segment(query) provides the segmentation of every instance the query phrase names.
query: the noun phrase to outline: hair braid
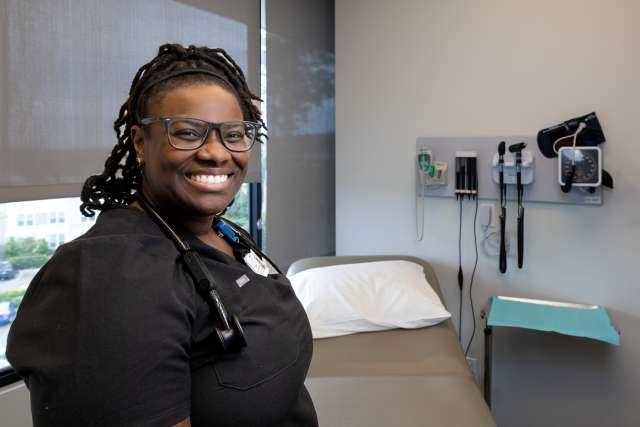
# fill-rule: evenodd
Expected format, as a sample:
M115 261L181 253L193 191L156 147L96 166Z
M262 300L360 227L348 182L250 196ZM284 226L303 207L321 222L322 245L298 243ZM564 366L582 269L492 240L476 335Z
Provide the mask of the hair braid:
M138 118L148 107L149 101L166 90L196 83L209 82L220 84L213 77L203 73L183 74L164 80L160 79L178 69L200 68L214 71L222 76L224 81L237 95L244 118L261 124L258 141L263 142L266 138L266 128L259 110L253 101L261 101L248 87L244 74L239 66L224 49L190 46L186 48L178 44L165 44L159 47L156 57L138 69L132 81L127 99L122 105L113 125L117 141L105 163L102 174L90 176L85 182L81 194L82 203L80 209L83 215L91 217L95 215L94 211L126 206L134 200L142 184L142 173L136 162L136 154L131 135L132 126L138 124ZM144 90L145 86L158 77L161 81Z

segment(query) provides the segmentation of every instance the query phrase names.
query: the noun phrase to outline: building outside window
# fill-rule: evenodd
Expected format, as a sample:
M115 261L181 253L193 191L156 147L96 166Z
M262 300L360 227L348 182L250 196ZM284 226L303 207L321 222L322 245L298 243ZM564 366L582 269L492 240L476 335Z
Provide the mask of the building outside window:
M35 217L35 224L38 225L42 225L46 223L47 223L47 213L37 213Z
M62 211L58 211L60 212L50 212L49 215L49 221L51 224L60 223L64 223L65 215L66 214Z

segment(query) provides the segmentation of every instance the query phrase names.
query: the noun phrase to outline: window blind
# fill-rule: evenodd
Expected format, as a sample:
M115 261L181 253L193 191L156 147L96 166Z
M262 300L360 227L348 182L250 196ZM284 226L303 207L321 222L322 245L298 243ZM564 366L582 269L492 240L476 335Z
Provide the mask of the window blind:
M0 202L74 196L79 196L83 182L88 176L102 172L105 161L116 141L113 122L128 94L129 87L137 69L152 58L161 44L171 42L224 48L242 68L254 93L260 93L260 2L253 0L180 1L164 0L141 0L133 2L125 0L85 0L81 1L55 0L0 0ZM255 145L247 182L260 181L260 147Z

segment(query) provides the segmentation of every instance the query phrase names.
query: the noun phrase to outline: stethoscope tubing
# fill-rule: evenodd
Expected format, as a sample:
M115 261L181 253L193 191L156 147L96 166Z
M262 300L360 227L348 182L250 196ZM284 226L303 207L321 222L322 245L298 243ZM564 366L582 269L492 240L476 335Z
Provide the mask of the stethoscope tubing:
M241 325L236 315L230 315L222 299L217 290L217 284L204 264L198 253L190 247L188 243L182 240L166 221L155 210L145 196L141 195L137 198L144 210L175 244L188 271L198 289L209 306L218 324L215 328L220 344L224 351L238 351L247 345Z

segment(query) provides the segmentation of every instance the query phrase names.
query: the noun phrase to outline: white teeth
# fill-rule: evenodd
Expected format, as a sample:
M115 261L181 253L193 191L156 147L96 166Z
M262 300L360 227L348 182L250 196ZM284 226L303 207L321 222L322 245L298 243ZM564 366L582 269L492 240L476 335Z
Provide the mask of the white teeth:
M212 184L225 182L228 178L228 176L226 175L191 175L191 179L201 183L207 183Z

